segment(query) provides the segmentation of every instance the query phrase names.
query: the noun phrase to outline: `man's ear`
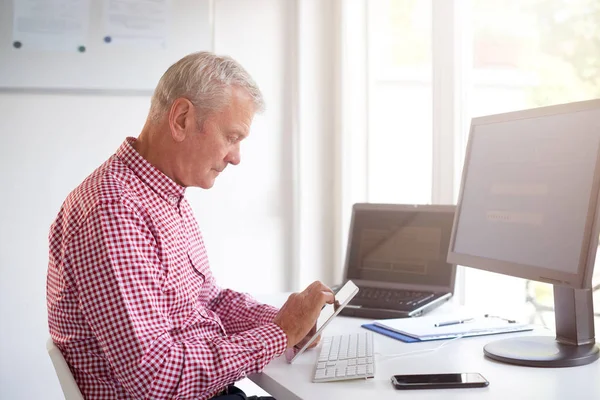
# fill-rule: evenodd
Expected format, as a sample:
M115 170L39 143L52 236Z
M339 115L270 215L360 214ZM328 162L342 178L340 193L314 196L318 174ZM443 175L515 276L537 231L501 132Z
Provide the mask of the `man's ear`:
M193 105L187 98L178 98L173 103L170 109L169 116L169 120L168 120L172 138L177 142L182 142L186 137L187 131L194 122L193 114Z

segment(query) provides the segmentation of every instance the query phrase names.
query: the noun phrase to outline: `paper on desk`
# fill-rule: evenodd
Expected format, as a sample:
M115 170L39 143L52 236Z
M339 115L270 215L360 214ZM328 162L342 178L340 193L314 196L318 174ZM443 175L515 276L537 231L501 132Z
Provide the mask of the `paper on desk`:
M372 322L376 325L423 341L462 336L466 337L524 331L534 329L530 325L523 323L510 323L503 319L497 318L476 317L461 315L455 315L451 316L429 316L421 317L379 320ZM474 318L472 321L458 324L436 327L435 324L437 323L455 320L465 320L470 318Z

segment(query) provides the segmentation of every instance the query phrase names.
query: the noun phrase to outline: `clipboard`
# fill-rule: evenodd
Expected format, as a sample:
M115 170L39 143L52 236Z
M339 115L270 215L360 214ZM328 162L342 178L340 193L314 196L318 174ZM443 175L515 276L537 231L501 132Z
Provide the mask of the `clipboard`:
M375 321L370 324L363 324L362 327L408 343L448 339L459 337L468 337L492 335L506 333L520 332L533 330L532 326L528 324L514 322L508 322L504 319L472 318L474 323L456 324L438 327L436 324L440 319L440 317L423 317L382 320Z

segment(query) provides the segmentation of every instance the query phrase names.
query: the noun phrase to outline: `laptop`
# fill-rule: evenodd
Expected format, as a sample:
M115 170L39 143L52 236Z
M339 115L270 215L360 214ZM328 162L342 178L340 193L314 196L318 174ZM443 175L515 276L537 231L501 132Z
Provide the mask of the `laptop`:
M455 205L419 205L367 204L363 203L353 205L343 278L343 283L351 279L359 288L359 292L341 312L341 315L375 319L413 317L421 315L439 306L451 298L454 292L456 266L446 262L455 211Z

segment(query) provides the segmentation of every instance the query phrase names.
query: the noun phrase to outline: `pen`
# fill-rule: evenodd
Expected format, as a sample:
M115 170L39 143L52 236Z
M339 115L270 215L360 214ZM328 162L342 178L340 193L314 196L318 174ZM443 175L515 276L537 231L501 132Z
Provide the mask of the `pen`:
M469 319L458 320L448 321L436 323L434 326L436 327L440 327L452 325L465 323L473 320L473 318L467 318Z
M515 323L518 321L511 319L505 318L497 316L494 316L489 314L485 314L484 317L487 318L496 318L504 320L508 323Z

